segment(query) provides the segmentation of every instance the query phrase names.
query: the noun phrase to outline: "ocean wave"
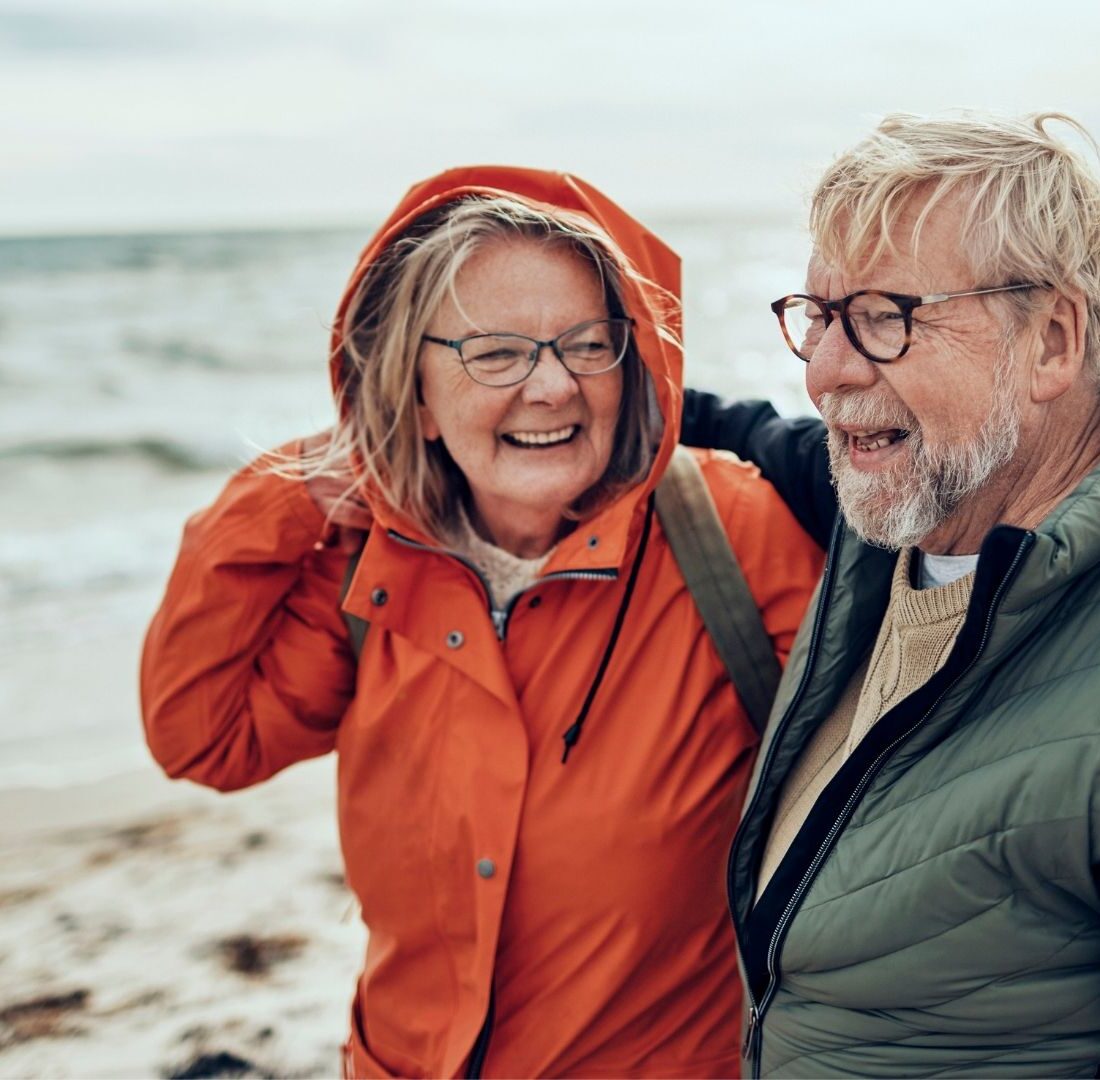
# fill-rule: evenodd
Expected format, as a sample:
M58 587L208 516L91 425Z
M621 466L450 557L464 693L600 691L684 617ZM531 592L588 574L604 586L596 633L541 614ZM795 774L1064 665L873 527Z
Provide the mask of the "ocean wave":
M123 233L104 235L0 236L0 282L27 276L57 277L109 272L142 274L163 268L202 273L269 267L273 257L291 262L319 247L348 248L352 257L363 237L371 231L348 226L293 229L255 229L144 233Z
M169 337L165 338L139 333L127 333L122 335L120 345L123 351L149 362L162 363L168 366L191 366L211 370L221 370L243 365L235 365L228 355L212 348L204 342L192 341L182 337Z
M237 466L242 463L239 453L234 453L230 446L203 445L154 436L136 436L112 440L77 436L68 438L30 440L6 446L0 445L0 461L28 459L46 459L62 461L85 461L90 459L123 458L144 460L170 472L198 472Z

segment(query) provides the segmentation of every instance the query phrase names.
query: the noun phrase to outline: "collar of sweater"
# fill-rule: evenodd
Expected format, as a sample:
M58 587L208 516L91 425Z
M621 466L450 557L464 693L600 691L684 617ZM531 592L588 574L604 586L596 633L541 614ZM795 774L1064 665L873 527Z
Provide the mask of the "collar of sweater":
M891 586L891 605L894 620L902 625L911 626L934 623L956 618L965 612L971 595L974 579L974 570L954 580L942 585L926 588L915 588L911 585L910 571L914 549L906 548L899 553Z
M449 546L472 562L481 573L489 587L494 610L503 611L514 596L534 583L555 550L554 546L541 556L533 559L521 558L483 539L476 531L470 521L464 506L460 503L446 539Z

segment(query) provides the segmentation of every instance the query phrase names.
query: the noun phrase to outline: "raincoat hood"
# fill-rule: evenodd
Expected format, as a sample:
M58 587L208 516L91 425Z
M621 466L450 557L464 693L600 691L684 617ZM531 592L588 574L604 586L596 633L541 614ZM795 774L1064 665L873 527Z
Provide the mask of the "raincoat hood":
M646 366L664 424L661 442L648 478L588 521L598 523L605 540L598 558L572 550L580 541L575 534L562 542L552 564L556 567L562 555L572 563L606 564L611 556L621 560L634 514L662 475L678 439L682 396L682 356L680 348L657 331L662 326L681 338L680 258L656 236L595 188L571 174L505 166L469 166L452 169L412 186L363 251L344 291L333 325L330 374L337 401L348 408L341 391L344 378L343 329L348 308L372 262L418 218L441 205L473 195L508 197L547 213L563 211L586 219L614 241L642 282L623 274L622 289L627 314L635 320L634 335L639 355ZM367 493L377 522L407 533L423 535L411 521Z

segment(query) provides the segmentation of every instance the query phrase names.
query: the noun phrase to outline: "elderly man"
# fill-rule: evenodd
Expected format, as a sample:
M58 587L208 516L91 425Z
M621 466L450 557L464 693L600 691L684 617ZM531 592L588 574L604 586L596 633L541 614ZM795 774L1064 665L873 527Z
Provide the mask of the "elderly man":
M728 866L729 891L747 991L746 1073L755 1076L1100 1075L1100 185L1048 129L1060 116L1011 121L970 114L947 120L894 115L826 172L814 195L810 229L814 243L805 290L773 304L788 346L805 365L808 391L825 421L784 421L758 402L724 408L704 394L687 401L685 439L729 448L758 461L808 528L830 546L821 588L791 656Z

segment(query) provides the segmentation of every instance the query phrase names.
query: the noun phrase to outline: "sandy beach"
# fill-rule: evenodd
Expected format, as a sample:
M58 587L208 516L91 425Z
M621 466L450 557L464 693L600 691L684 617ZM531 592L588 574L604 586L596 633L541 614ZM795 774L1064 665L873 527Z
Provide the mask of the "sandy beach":
M339 1075L339 1050L366 937L353 900L344 885L333 812L333 760L301 765L257 789L226 796L166 780L153 767L64 792L27 789L0 793L0 1077L307 1077Z

